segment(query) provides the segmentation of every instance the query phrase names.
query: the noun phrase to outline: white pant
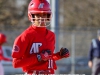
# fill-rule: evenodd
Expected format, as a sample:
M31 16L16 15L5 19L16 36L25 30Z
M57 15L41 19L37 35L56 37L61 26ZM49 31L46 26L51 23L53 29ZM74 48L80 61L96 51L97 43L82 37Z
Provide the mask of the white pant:
M25 73L24 75L30 75L26 73ZM35 75L37 74L33 74L31 75Z
M4 70L2 65L0 61L0 75L4 75Z

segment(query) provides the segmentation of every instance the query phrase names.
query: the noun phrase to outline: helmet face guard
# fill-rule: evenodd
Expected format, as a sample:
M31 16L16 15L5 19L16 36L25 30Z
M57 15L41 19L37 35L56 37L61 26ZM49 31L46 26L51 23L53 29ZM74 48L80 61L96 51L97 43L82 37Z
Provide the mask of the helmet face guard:
M50 25L51 18L51 14L47 14L47 17L41 17L36 19L35 16L37 14L30 14L31 18L31 20L29 21L31 21L33 25L35 25L39 27L45 27ZM38 23L37 24L37 22L38 22Z
M29 19L32 23L32 24L37 26L40 27L45 27L50 25L51 17L51 11L49 3L45 0L33 0L29 3L28 10L28 15ZM36 23L36 18L33 16L36 14L47 14L47 17L43 18L45 17L41 18L43 17L39 18L38 19L38 23L39 21L38 25L36 25L35 21ZM42 25L43 24L45 25Z

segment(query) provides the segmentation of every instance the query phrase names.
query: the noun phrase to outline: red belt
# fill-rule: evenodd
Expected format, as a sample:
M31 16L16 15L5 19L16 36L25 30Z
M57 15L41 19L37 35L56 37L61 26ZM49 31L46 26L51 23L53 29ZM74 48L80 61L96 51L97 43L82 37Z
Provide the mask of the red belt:
M28 74L54 74L54 70L31 70L26 73Z

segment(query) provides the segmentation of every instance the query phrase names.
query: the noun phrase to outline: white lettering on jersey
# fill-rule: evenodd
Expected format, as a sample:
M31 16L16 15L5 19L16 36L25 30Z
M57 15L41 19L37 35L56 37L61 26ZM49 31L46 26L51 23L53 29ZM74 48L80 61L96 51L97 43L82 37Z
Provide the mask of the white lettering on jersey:
M49 62L48 66L49 70L51 68L53 68L53 60L50 59Z
M39 7L37 8L43 8L44 4L45 3L40 3Z
M33 43L30 51L30 54L35 53L39 53L39 47L42 46L42 43Z

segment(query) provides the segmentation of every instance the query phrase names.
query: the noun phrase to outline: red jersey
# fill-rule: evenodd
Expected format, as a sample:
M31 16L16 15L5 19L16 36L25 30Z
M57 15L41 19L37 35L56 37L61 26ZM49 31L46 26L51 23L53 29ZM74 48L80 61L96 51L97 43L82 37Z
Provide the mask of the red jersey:
M0 45L0 62L1 60L10 61L11 59L4 57L3 54L2 47Z
M26 72L30 70L43 70L54 69L58 68L56 66L55 60L61 59L60 58L59 53L54 54L55 44L55 34L49 30L44 27L40 28L41 27L31 26L30 27L26 29L23 33L16 38L14 43L12 53L13 61L13 65L15 68L22 67L25 73ZM52 52L53 58L51 60L47 61L43 61L39 62L37 58L37 53L39 53L43 50L51 50Z

